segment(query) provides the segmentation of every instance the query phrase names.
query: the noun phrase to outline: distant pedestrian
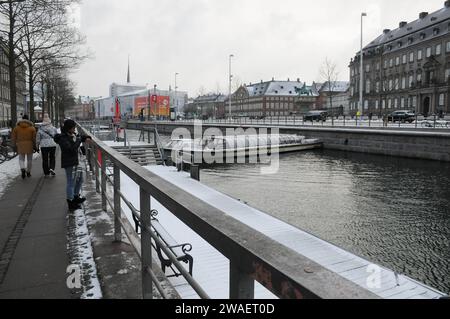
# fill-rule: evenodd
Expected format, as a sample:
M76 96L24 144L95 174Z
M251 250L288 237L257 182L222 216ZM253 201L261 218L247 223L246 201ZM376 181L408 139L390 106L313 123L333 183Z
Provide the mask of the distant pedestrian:
M43 123L39 129L37 135L37 144L41 151L42 156L43 168L44 175L47 177L56 175L55 170L55 161L56 149L57 145L54 140L54 139L57 134L57 129L53 126L48 114L44 114Z
M23 115L23 118L17 124L12 133L12 141L16 148L19 155L19 162L21 171L21 175L24 180L26 176L31 177L32 162L33 158L33 153L37 150L36 143L36 130L32 122L30 122L27 115ZM25 160L27 162L25 165Z
M78 136L76 133L76 123L72 120L68 119L64 123L61 134L57 134L54 139L61 149L61 167L66 170L67 187L66 191L67 195L67 202L70 210L72 211L81 208L81 204L85 202L86 198L82 197L80 194L83 182L83 171L80 165L79 160L81 143L91 140L90 138L85 136Z

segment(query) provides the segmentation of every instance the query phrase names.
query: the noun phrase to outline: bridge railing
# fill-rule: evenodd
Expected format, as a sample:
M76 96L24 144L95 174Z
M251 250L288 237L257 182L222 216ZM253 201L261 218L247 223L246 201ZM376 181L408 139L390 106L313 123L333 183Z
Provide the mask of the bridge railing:
M242 117L229 119L185 120L172 121L168 120L164 120L152 121L152 123L177 123L181 124L186 123L191 123L199 121L205 124L221 124L244 125L268 125L310 127L340 127L377 128L399 128L422 129L450 129L450 116L440 118L436 115L425 117L417 115L413 121L394 121L390 120L386 121L381 117L374 116L370 118L367 116L360 117L340 116L333 119L329 118L325 121L306 121L303 116L269 116L262 118Z
M206 203L180 188L170 183L130 160L91 135L80 126L80 131L92 137L88 154L91 166L95 172L96 188L101 195L103 209L112 208L115 218L115 239L120 241L124 232L141 258L143 298L152 298L153 285L160 289L152 260L152 240L164 247L154 232L151 231L151 197L158 202L227 258L230 262L229 298L234 299L254 299L255 280L280 298L298 299L309 298L344 299L357 298L364 299L377 297L365 289L343 278L257 231L231 217L224 212ZM140 194L140 212L138 212L122 193L120 179L121 173L125 174L138 185ZM187 281L201 298L209 298L208 295L176 259L176 258L166 246L163 251L171 260ZM140 237L125 217L121 205L122 199L141 224L142 233ZM108 199L107 182L113 185L113 199ZM113 179L109 178L107 172L107 160L113 168Z

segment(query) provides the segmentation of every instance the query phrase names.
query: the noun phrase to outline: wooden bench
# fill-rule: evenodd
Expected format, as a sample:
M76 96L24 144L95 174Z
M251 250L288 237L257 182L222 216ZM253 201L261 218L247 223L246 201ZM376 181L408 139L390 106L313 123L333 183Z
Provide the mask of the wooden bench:
M192 249L192 245L188 243L183 244L179 244L165 229L159 222L156 216L158 215L158 211L152 209L151 214L152 221L151 222L151 227L158 237L164 244L175 256L177 260L188 264L189 269L189 273L192 277L193 271L193 257L189 253ZM165 270L168 266L174 274L167 277L178 277L182 274L174 267L172 262L166 255L160 246L156 244L156 242L152 240L152 245L155 249L160 260L162 270L165 274ZM139 229L141 226L139 220L133 215L133 219L135 223L135 231L139 234Z

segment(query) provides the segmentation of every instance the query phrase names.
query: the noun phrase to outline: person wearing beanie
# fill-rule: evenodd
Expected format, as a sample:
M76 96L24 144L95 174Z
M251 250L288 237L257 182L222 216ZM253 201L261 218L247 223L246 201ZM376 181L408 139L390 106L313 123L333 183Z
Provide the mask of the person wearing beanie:
M55 169L56 161L55 157L57 144L55 143L54 138L57 133L57 129L53 126L51 121L47 113L45 112L42 125L39 129L37 135L37 144L41 151L42 157L43 166L43 170L45 177L52 176L56 176Z
M33 123L29 121L27 115L23 115L23 118L17 124L12 133L12 139L13 145L15 145L17 149L17 153L19 154L19 161L21 172L22 179L26 179L26 176L31 177L31 173L33 157L33 153L36 149L36 130ZM25 160L28 162L25 164Z
M81 167L79 164L79 155L81 144L91 139L85 136L77 136L76 131L76 123L72 120L68 119L64 123L61 134L57 134L53 140L61 147L61 167L65 169L67 182L67 201L70 211L76 210L81 208L81 204L85 202L86 198L82 197L80 193L83 181L83 172Z

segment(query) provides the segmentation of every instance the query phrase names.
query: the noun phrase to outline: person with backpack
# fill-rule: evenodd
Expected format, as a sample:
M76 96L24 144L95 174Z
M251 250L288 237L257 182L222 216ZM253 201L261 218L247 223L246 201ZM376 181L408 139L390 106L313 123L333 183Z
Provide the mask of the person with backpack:
M55 143L54 138L57 134L57 129L53 126L48 114L44 114L43 125L39 129L37 135L37 144L40 149L42 156L43 170L45 177L52 176L56 176L55 169L56 161L55 157L57 144Z
M61 147L61 166L66 172L67 187L66 191L67 195L67 201L70 211L80 209L82 204L87 200L83 197L80 194L83 182L83 170L79 163L80 149L82 143L90 141L90 138L85 136L80 136L76 134L76 124L72 119L67 119L64 123L61 134L57 134L53 140Z

